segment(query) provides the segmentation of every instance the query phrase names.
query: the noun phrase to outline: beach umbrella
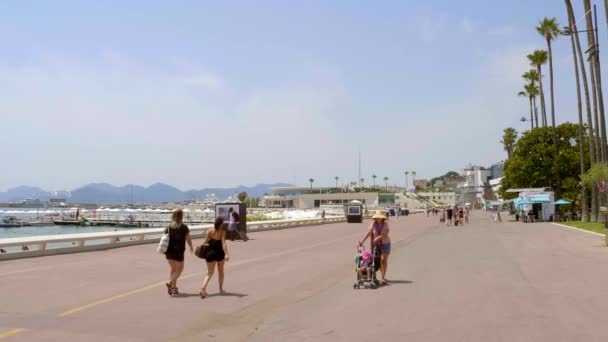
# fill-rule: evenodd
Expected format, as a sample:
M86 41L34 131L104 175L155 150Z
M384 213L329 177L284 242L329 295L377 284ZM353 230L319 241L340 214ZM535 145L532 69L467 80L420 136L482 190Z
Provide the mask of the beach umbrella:
M557 201L553 204L558 205L562 205L569 204L572 202L562 199L561 199Z

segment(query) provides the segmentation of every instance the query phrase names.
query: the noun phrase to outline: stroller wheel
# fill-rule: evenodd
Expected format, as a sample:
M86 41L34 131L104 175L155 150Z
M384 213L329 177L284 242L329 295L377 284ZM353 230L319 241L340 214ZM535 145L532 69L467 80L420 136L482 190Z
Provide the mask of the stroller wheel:
M359 289L359 285L358 284L354 284L353 287L355 289Z
M370 284L370 288L372 289L376 289L377 286L375 282L373 282Z

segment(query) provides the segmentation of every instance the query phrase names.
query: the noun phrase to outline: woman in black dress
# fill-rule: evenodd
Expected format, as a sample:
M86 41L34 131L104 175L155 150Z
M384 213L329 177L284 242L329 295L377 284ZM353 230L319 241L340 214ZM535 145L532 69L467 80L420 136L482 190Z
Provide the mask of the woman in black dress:
M173 212L172 218L172 222L165 230L165 234L168 232L170 236L169 244L165 255L170 267L170 281L166 284L170 297L178 293L177 280L183 271L184 265L185 244L188 243L191 254L193 250L191 237L189 233L189 229L186 225L182 223L183 217L183 212L180 208Z
M219 289L221 294L225 293L223 286L224 280L224 263L230 259L226 241L226 232L222 228L224 221L222 217L218 217L215 221L213 229L206 230L206 238L204 243L209 245L208 250L206 253L205 257L207 265L207 271L200 294L201 298L205 298L208 297L207 288L209 282L212 277L217 264L219 283Z

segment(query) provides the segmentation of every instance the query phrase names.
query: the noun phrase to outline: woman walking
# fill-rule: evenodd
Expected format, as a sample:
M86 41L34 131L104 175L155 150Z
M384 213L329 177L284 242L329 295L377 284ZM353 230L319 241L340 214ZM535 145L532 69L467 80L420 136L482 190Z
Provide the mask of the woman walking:
M224 280L224 263L230 259L226 241L226 232L222 228L224 221L222 217L219 217L215 220L213 229L207 230L204 244L208 244L208 250L206 253L205 258L207 265L207 271L200 294L201 298L208 298L207 287L214 273L217 265L219 284L219 289L221 294L225 293L223 286Z
M389 235L389 229L388 222L386 222L387 217L381 213L377 212L372 218L373 221L363 239L358 243L361 247L368 237L371 238L373 247L377 247L380 253L381 261L380 269L381 275L380 284L388 284L385 277L388 266L388 259L391 249L391 241Z
M183 271L184 265L185 244L188 243L191 254L193 250L191 237L189 233L189 229L186 225L182 223L183 217L183 211L180 209L176 209L172 215L172 223L166 228L164 233L170 236L169 244L165 255L170 268L170 281L166 284L169 296L172 296L178 294L177 281Z

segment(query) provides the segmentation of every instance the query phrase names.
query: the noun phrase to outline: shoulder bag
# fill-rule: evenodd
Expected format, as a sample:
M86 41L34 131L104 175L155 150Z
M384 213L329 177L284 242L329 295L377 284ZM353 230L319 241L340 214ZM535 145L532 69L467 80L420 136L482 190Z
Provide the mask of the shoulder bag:
M162 235L159 243L156 250L158 251L156 252L163 254L167 251L169 244L170 239L170 235L169 233L170 229L171 228L167 227L166 232Z

